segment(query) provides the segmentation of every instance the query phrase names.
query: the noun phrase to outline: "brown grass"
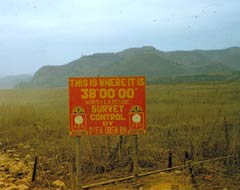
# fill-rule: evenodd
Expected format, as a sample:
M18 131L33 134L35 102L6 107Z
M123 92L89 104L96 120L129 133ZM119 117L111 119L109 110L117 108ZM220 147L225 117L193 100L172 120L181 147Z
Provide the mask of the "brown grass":
M183 162L183 156L185 151L190 152L195 160L200 160L237 152L240 150L240 111L240 83L230 83L228 84L185 84L150 86L147 87L147 135L143 135L139 137L140 157L139 163L143 170L167 166L167 154L168 150L172 150L174 157L174 166ZM55 158L58 163L65 161L69 162L75 159L75 143L73 138L69 137L68 132L68 90L64 88L60 89L36 89L0 90L0 141L3 147L9 147L16 146L20 143L30 145L33 149L35 154ZM132 141L131 137L124 137L123 152L119 155L118 147L119 137L82 137L82 144L83 147L82 152L84 163L83 170L87 173L95 173L98 166L104 166L106 170L111 170L112 165L117 166L117 170L123 173L129 172L129 164L123 164L131 162L130 157L132 153ZM109 156L116 156L111 160Z

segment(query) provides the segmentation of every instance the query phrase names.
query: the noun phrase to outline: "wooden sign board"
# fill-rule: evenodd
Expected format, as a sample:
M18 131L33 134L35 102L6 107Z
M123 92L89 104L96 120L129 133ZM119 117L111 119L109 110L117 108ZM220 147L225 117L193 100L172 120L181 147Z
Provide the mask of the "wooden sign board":
M69 131L71 136L92 135L131 135L142 134L146 132L146 111L145 92L146 84L145 77L141 76L135 77L107 77L85 78L69 78L69 101L70 123Z

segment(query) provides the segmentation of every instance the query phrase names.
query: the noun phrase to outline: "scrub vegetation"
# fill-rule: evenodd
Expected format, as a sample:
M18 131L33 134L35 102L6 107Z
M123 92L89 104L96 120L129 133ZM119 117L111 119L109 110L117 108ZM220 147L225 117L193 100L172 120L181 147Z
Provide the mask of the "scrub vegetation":
M147 86L147 134L139 136L139 162L140 170L144 171L163 168L167 168L167 157L170 150L173 155L173 165L179 165L184 163L184 153L188 152L191 156L193 160L202 160L232 154L240 154L240 83L203 83L201 84L177 84L151 85ZM2 150L20 145L27 145L32 148L30 154L51 158L55 161L49 170L54 169L54 164L75 162L75 138L68 136L68 90L65 88L57 88L55 89L26 89L4 90L0 90L0 141ZM85 137L81 138L82 167L83 175L86 176L98 173L107 173L107 171L117 171L125 175L132 172L132 162L133 144L132 137L117 137L113 136L109 137ZM67 169L63 173L69 173Z

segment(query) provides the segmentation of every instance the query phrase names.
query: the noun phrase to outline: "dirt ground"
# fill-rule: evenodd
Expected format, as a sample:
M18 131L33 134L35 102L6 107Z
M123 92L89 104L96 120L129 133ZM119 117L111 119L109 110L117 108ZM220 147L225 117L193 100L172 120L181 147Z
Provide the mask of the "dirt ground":
M125 181L120 183L106 185L93 188L90 189L95 190L143 190L187 190L192 188L188 184L188 180L186 176L181 174L181 172L172 173L162 172L161 173L135 179L129 181Z

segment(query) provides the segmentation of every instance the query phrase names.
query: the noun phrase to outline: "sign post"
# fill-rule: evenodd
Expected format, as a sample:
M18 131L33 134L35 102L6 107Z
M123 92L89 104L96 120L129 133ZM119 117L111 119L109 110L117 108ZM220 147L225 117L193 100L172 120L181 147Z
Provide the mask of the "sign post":
M81 176L81 160L80 149L80 145L81 139L80 136L76 137L76 185L78 190L80 188Z
M133 167L134 171L134 176L137 177L138 177L138 136L136 135L134 135L134 169Z
M141 76L133 76L129 77L93 77L73 78L69 78L69 105L70 121L69 130L70 136L76 137L76 150L77 182L77 186L80 186L80 164L80 136L85 135L94 136L113 135L117 136L126 135L134 135L135 148L134 155L135 153L134 164L134 175L138 175L137 167L138 141L137 135L146 133L146 107L145 92L146 84L145 77Z

